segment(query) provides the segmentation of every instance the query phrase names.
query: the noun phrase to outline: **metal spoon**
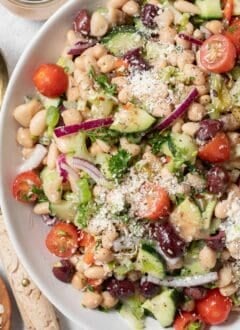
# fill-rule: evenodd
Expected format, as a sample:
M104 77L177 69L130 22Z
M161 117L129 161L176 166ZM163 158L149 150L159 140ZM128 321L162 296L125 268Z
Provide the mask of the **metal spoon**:
M1 51L0 52L0 109L1 107L4 95L6 90L7 84L9 80L8 70L7 67L6 62Z

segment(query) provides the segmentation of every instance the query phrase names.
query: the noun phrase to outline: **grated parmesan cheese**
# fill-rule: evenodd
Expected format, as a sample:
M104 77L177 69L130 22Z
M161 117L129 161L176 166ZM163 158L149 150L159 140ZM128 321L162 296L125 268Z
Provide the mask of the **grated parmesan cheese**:
M232 200L232 201L227 211L227 220L222 224L222 228L225 230L226 236L226 241L227 243L231 242L235 240L240 240L240 199L236 197ZM229 196L230 201L231 200L231 196Z

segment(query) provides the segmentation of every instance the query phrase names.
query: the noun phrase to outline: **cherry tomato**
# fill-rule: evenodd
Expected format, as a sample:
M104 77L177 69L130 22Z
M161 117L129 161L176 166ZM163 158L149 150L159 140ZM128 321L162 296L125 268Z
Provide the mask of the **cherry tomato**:
M202 160L207 161L213 163L223 162L229 160L230 156L230 143L228 138L226 134L224 133L218 133L212 140L200 148L198 152L198 155Z
M224 8L224 16L228 23L230 22L233 14L234 4L233 0L226 0L226 2Z
M222 323L226 321L227 320L231 310L232 305L232 301L227 297L222 296L219 291L219 289L212 289L214 290L209 290L206 297L201 300L196 301L196 309L202 320L206 323L210 325L217 325Z
M51 98L58 97L65 93L68 87L68 77L63 68L55 64L41 64L37 69L34 74L33 79L34 84L38 91L45 96Z
M88 247L93 245L95 241L94 237L90 234L85 231L81 230L80 229L78 240L78 245L81 247Z
M179 314L175 320L174 325L174 330L187 330L190 324L197 322L201 324L202 323L199 317L195 314L194 314L187 312L181 312L181 314Z
M13 195L15 199L21 202L27 203L29 202L33 202L37 200L38 196L35 192L34 194L34 188L40 188L41 186L41 181L39 177L36 173L32 171L28 171L20 174L15 178L12 189Z
M240 55L240 19L234 19L231 23L231 24L226 31L225 34L233 43L235 45L238 55Z
M138 213L139 217L143 218L147 218L151 220L156 220L162 217L166 217L169 213L170 209L170 199L167 192L161 187L158 185L153 183L147 182L149 183L144 184L142 188L141 189L141 193L143 197L140 203L141 203Z
M78 247L78 233L76 228L74 225L66 223L56 223L58 224L54 225L48 234L46 240L46 245L49 251L55 255L59 257L66 258L71 257L75 252Z
M236 49L232 41L224 35L219 34L212 36L206 40L204 42L200 49L200 62L203 67L207 70L211 72L218 73L222 73L230 71L234 67L236 58Z

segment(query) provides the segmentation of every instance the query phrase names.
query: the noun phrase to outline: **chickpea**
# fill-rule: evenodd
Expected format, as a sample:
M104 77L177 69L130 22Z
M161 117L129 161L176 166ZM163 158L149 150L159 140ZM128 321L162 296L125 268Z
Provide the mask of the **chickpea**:
M125 104L130 101L130 97L131 99L130 94L128 88L123 88L118 94L118 99L121 103Z
M125 4L126 2L127 4L128 0L110 0L109 2L108 0L107 7L110 8L118 8L116 9L122 8Z
M101 304L103 299L100 293L96 292L84 292L82 298L82 305L87 308L91 309L95 309Z
M126 2L122 8L122 11L126 13L127 15L132 16L136 16L138 15L140 11L140 7L138 3L137 2L133 0L128 0L130 1Z
M211 269L214 268L215 264L216 264L217 256L215 251L207 246L204 246L202 250L200 251L199 255L199 259L202 266L207 269Z
M182 131L182 126L184 123L185 122L181 119L179 119L176 121L175 122L172 127L172 132L177 133L181 133Z
M225 287L219 289L220 293L224 296L232 296L236 291L237 293L238 288L235 284L231 284Z
M116 77L112 78L111 83L117 85L118 90L120 90L126 86L127 84L127 79L124 77L123 77L119 76L121 77Z
M224 29L223 26L222 22L217 20L213 20L208 22L205 24L205 26L208 30L214 34L220 34L223 30Z
M105 73L112 72L110 71L114 70L116 62L116 58L113 56L109 54L107 55L105 55L99 59L97 63L99 67L101 72Z
M161 42L165 43L169 43L174 44L175 42L175 38L177 34L176 30L174 28L170 27L166 27L162 28L159 32L159 38Z
M85 54L83 53L81 56L77 57L75 61L75 65L77 69L81 70L80 72L78 71L75 73L74 71L74 77L77 83L78 82L82 82L82 80L89 82L90 80L91 79L87 76L87 72L93 67L96 72L98 72L98 67L96 59L91 55Z
M59 154L59 152L55 142L53 141L50 145L47 157L47 167L48 165L49 169L53 169L56 168L56 161Z
M102 307L108 309L113 308L117 304L119 300L111 295L108 291L104 291L103 293L102 291L102 296L103 300L101 304Z
M91 145L90 150L91 155L95 156L99 154L100 153L102 153L102 150L100 146L95 142Z
M122 138L121 137L120 142L121 147L133 156L137 156L141 151L141 147L139 145L130 143L128 141L126 138Z
M90 28L91 34L91 35L95 37L100 37L104 36L107 32L109 27L109 24L106 18L98 12L94 12L91 18Z
M219 288L222 288L228 286L232 281L233 276L232 275L232 270L230 266L224 266L223 269L222 267L218 273L218 282L217 284Z
M208 105L211 101L210 95L207 94L202 96L199 98L199 103L204 106Z
M196 85L198 86L194 86L198 91L199 95L202 96L208 93L209 91L208 87L205 85Z
M49 214L50 210L49 209L49 203L47 202L44 202L36 204L33 210L35 214L40 215L45 215Z
M158 15L157 19L157 23L160 29L161 28L164 26L167 27L171 26L171 24L172 24L174 20L174 16L172 10L167 8L163 11L163 12Z
M195 65L191 64L185 64L183 68L183 72L187 79L188 77L193 80L193 84L198 85L196 86L204 85L205 81L205 76L203 72Z
M197 122L202 120L206 114L206 111L204 106L199 103L194 102L194 103L191 104L188 111L188 119L194 122Z
M228 261L231 256L228 250L226 249L225 249L222 251L221 258L223 261Z
M237 260L240 259L239 251L240 249L240 241L237 239L236 239L232 241L227 243L226 245L232 258L237 259Z
M108 145L105 141L98 139L97 138L96 142L101 149L104 153L109 153L111 148L110 145Z
M190 42L185 40L181 38L177 35L176 35L175 39L177 46L179 46L183 48L184 49L189 49L191 48L191 44Z
M190 136L194 136L195 134L198 130L200 126L199 123L189 122L182 124L182 129L183 133L184 133Z
M84 273L85 277L89 278L90 279L99 279L99 280L104 278L105 277L105 273L103 267L99 266L93 266L88 268L87 268Z
M71 125L78 124L82 122L82 117L81 112L75 109L69 109L62 112L62 114L63 120L65 125Z
M204 36L200 29L196 29L195 31L194 29L193 36L193 37L201 40L201 38L202 40Z
M188 1L180 0L178 0L174 2L174 7L179 11L183 13L199 14L200 14L200 9L195 5Z
M181 55L177 57L177 66L182 70L185 64L192 64L194 62L195 58L195 57L194 53L190 50L184 50Z
M72 102L76 101L79 97L79 91L78 87L72 87L68 89L67 94L67 100L71 102Z
M97 262L98 261L105 263L111 262L113 259L114 258L112 253L109 249L103 248L98 249L95 253L94 258Z
M116 231L115 227L112 227L108 229L103 233L102 238L102 246L107 249L109 249L113 246L113 242L118 236L117 232Z
M78 271L78 272L75 273L72 279L72 282L71 283L74 288L78 290L80 290L84 288L86 286L87 282L85 277L82 273Z
M230 114L223 115L221 118L222 123L223 122L224 127L223 127L225 131L234 131L240 128L240 124L236 119L232 113L228 113Z
M100 44L96 44L93 48L92 46L92 54L95 58L96 59L98 60L99 59L103 56L107 54L107 50L104 46Z
M30 132L32 136L41 136L44 132L47 126L46 121L47 110L44 109L36 113L32 119L31 118L30 125Z
M107 16L108 20L112 27L113 26L125 24L125 20L126 16L124 12L118 9L112 8L112 7L108 9L108 14Z
M32 137L29 129L28 128L24 128L20 127L17 132L17 142L22 146L26 148L32 148L34 145L34 141Z
M26 128L28 128L30 124L30 122L33 117L42 107L41 103L34 99L25 104L20 105L14 109L13 114L13 116L18 123L22 126Z

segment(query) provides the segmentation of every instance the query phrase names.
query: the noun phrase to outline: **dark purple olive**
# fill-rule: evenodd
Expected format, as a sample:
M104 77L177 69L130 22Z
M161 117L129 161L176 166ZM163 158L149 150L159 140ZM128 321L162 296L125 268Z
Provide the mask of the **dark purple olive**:
M205 240L207 246L216 251L220 251L224 249L225 245L226 236L224 231L220 231L219 233L213 236L211 236L206 239Z
M126 298L132 296L135 292L135 287L134 283L129 280L126 279L122 280L118 280L114 278L111 278L107 283L106 290L113 296L117 298Z
M158 25L157 24L155 21L156 16L158 15L159 7L152 4L147 4L142 8L141 15L141 20L144 25L149 28L154 28Z
M94 46L97 43L96 40L92 39L85 41L78 41L68 52L69 55L78 56L80 56L83 52L89 48Z
M73 22L73 28L75 32L80 32L82 35L87 36L90 34L90 22L91 20L89 12L85 9L83 9L79 11L75 18Z
M206 296L207 292L207 289L203 287L190 287L188 288L184 288L184 294L188 297L194 300L198 300L202 299Z
M125 59L131 67L132 67L139 70L149 70L150 68L150 66L145 60L142 56L142 49L140 48L135 48L135 49L128 51L123 57L123 59Z
M196 138L200 140L201 141L207 141L213 138L217 133L223 129L223 124L221 121L209 119L207 119L200 122L200 127L196 133Z
M214 166L208 171L206 176L207 178L207 188L209 192L214 194L223 193L225 192L228 186L229 182L229 177L228 173L225 169L221 167L216 165L217 166Z
M154 239L157 241L160 247L163 252L167 256L171 258L175 258L181 256L184 252L186 245L185 241L180 237L173 227L169 222L165 221L166 222L163 222L152 225L151 230L153 240Z
M75 268L73 264L68 260L63 259L61 260L60 261L60 265L58 266L54 266L52 270L53 273L56 278L61 281L66 283L70 283L75 273Z
M160 287L157 285L153 283L146 281L142 283L141 283L139 287L139 290L140 294L146 298L151 298L157 295L160 291Z

